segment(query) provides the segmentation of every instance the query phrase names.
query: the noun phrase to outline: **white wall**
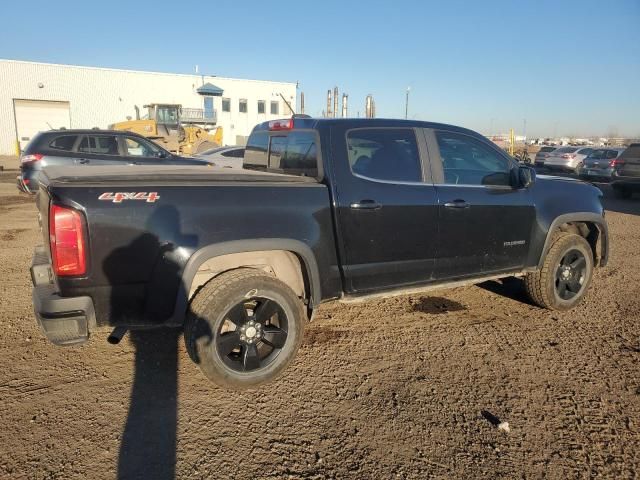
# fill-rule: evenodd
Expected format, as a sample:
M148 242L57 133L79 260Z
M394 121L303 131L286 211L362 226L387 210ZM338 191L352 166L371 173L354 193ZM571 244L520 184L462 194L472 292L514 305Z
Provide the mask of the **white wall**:
M9 155L15 153L16 130L13 99L69 101L70 105L71 128L106 128L109 124L126 120L127 115L135 118L134 105L138 105L143 113L142 105L150 103L176 103L188 108L203 108L203 97L195 92L203 83L211 83L223 89L223 98L231 98L231 112L222 112L221 97L214 97L214 107L218 116L218 125L223 127L225 144L235 144L237 135L247 136L255 124L269 119L287 117L290 112L278 94L282 93L295 110L296 96L296 83L236 79L195 75L171 74L85 67L6 60L0 60L0 154ZM238 99L248 99L248 110L247 114L238 112ZM270 115L270 104L271 100L280 102L279 115ZM257 100L266 100L266 114L257 115Z

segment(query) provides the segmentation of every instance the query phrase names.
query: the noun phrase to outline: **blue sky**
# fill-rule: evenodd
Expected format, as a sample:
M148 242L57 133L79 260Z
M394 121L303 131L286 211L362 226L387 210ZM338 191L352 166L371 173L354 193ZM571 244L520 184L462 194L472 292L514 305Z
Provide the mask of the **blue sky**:
M318 116L324 107L327 89L335 87L349 94L350 114L364 111L365 95L373 93L379 117L404 117L405 89L410 86L409 118L448 122L488 133L506 132L511 126L521 133L526 118L528 136L617 134L640 137L640 0L444 1L284 1L136 2L39 1L7 2L2 6L3 25L0 29L0 58L184 73L192 73L197 63L201 73L234 77L297 81L306 98L307 112Z

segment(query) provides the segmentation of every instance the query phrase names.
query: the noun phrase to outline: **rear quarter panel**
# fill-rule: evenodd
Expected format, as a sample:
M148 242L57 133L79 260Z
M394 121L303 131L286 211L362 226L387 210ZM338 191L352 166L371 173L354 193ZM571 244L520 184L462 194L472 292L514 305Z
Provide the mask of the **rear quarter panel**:
M99 323L142 325L162 323L172 314L184 266L195 252L207 246L230 241L277 238L293 239L308 245L317 261L323 296L338 295L341 288L337 263L327 188L321 184L254 183L250 184L220 183L213 185L162 185L139 187L130 184L88 187L52 187L51 192L54 201L76 207L85 213L88 228L89 272L85 278L58 280L64 295L89 295L94 298ZM136 191L157 192L158 198L152 203L142 200L127 200L120 202L97 200L105 192L128 192Z

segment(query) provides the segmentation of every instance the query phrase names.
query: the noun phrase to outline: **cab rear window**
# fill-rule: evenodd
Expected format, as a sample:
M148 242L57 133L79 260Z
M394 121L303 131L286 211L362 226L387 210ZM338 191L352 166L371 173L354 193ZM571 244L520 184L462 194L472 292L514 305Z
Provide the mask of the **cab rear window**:
M244 168L303 176L318 177L318 161L316 136L312 131L294 131L285 132L267 132L259 131L252 134L248 141L244 155Z

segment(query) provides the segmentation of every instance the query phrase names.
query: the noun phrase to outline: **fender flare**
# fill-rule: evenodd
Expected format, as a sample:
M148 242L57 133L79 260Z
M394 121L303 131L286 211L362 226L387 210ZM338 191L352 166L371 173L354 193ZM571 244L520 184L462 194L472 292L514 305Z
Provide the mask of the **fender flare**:
M228 254L268 250L280 250L289 251L299 256L304 265L308 278L310 293L310 306L317 305L322 297L319 270L315 256L309 246L298 240L282 238L271 238L267 239L252 239L223 242L205 246L195 251L189 258L182 272L173 314L169 322L173 325L182 325L188 307L190 288L196 273L201 265L212 258Z
M548 230L543 248L538 263L537 268L542 268L546 254L551 245L552 235L556 228L565 223L572 222L588 222L595 223L598 227L600 231L601 251L600 261L598 266L603 267L607 264L609 256L609 249L608 226L603 215L591 212L577 212L560 215L553 220Z

